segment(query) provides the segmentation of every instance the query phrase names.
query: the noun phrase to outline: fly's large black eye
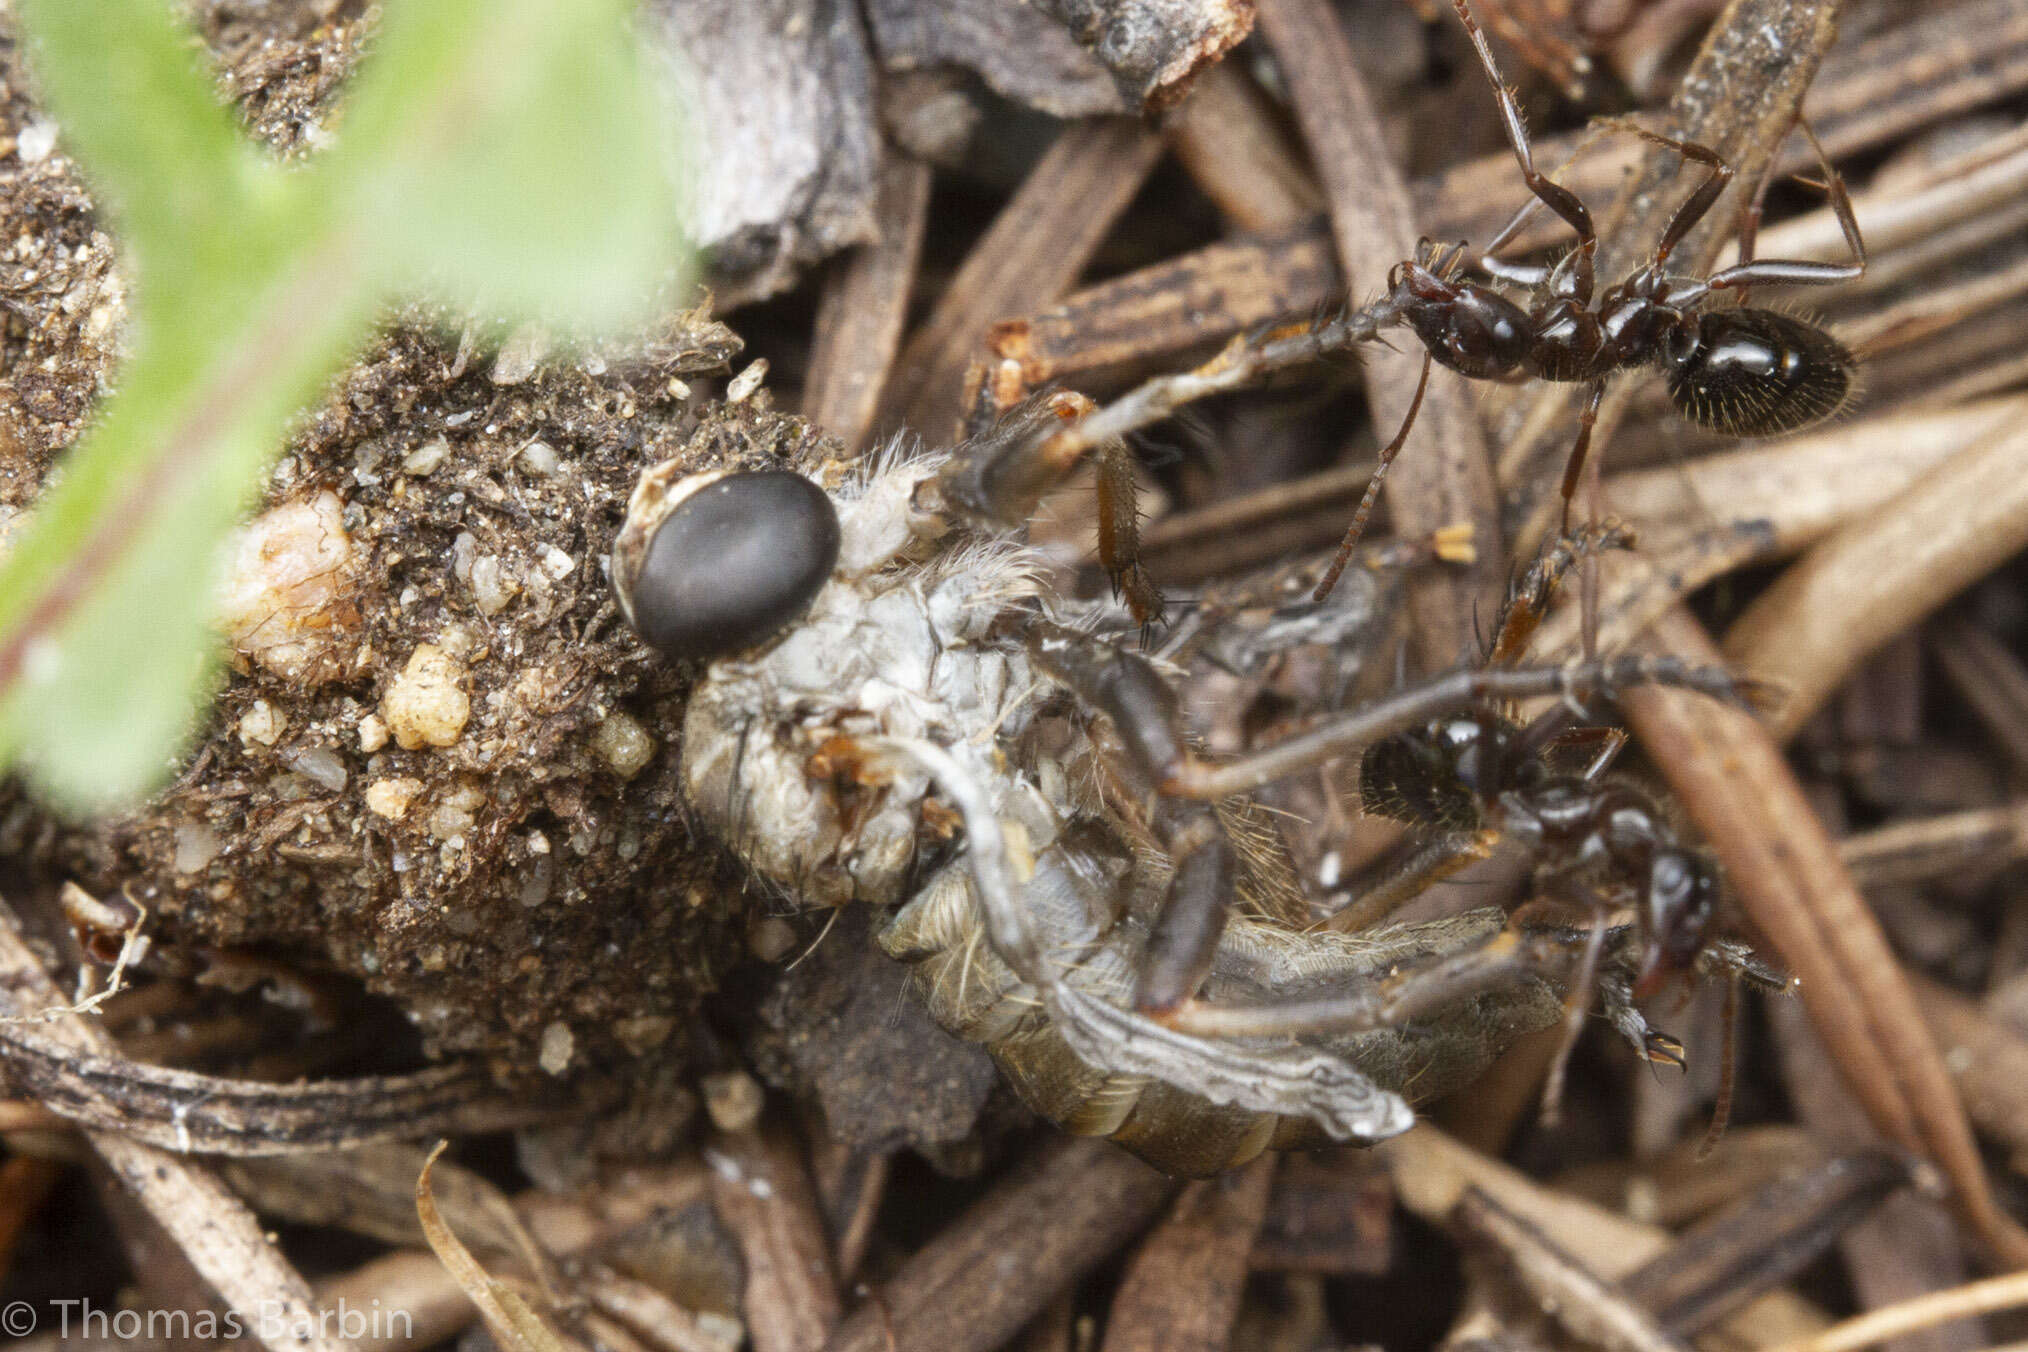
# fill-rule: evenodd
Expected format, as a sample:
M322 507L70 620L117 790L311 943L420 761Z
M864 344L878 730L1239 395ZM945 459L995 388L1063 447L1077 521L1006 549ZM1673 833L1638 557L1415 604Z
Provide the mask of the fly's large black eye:
M631 576L615 578L628 592L628 616L645 641L669 659L706 660L758 644L774 636L808 606L831 573L840 550L840 528L835 509L823 490L803 476L784 471L730 473L684 494L679 484L673 504L646 537Z
M1710 312L1699 317L1695 342L1673 347L1666 359L1671 399L1686 418L1730 436L1756 437L1777 435L1805 427L1835 413L1851 395L1856 361L1840 341L1808 322L1773 310L1740 309Z

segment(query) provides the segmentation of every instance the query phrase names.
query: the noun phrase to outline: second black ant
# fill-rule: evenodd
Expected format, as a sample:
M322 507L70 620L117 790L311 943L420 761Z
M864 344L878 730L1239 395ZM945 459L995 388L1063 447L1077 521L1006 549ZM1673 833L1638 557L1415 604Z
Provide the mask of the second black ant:
M1673 252L1719 200L1735 172L1714 149L1625 122L1610 123L1707 168L1705 178L1673 215L1649 259L1617 283L1598 291L1594 268L1599 241L1588 209L1574 194L1535 169L1525 121L1465 0L1451 0L1496 95L1509 144L1533 196L1473 261L1489 278L1534 289L1528 310L1488 286L1462 278L1467 248L1423 242L1415 259L1395 266L1381 308L1386 319L1412 327L1425 346L1424 381L1432 360L1469 378L1507 381L1528 378L1590 385L1561 485L1563 533L1569 532L1570 514L1608 378L1618 371L1653 365L1663 370L1675 409L1691 422L1735 438L1781 435L1826 419L1845 405L1855 388L1856 359L1829 331L1785 311L1758 307L1708 308L1716 297L1762 285L1827 285L1863 276L1868 260L1847 191L1807 124L1801 124L1823 168L1822 184L1854 259L1846 263L1751 258L1764 182L1743 213L1739 263L1700 278L1672 275L1665 266ZM1527 266L1496 258L1538 206L1546 206L1575 230L1578 244L1551 266ZM1419 408L1421 388L1401 431L1386 448L1341 549L1346 555L1357 542L1378 489Z

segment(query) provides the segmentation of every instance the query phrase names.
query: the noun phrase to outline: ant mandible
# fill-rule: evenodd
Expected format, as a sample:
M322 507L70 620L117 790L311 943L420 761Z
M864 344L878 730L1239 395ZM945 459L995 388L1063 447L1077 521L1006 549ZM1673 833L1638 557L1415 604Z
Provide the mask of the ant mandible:
M1591 436L1608 378L1617 371L1653 364L1665 372L1672 401L1682 417L1731 437L1783 435L1827 418L1843 407L1854 389L1854 354L1823 328L1786 312L1759 307L1706 308L1716 296L1760 285L1826 285L1862 276L1868 262L1849 196L1813 133L1802 124L1825 174L1822 184L1854 258L1846 264L1750 257L1759 194L1745 211L1740 262L1702 278L1672 276L1665 267L1674 250L1718 201L1735 172L1714 149L1627 123L1614 124L1707 168L1706 177L1675 212L1649 259L1619 282L1598 292L1593 270L1599 241L1589 211L1576 195L1536 170L1522 114L1466 1L1451 0L1494 90L1509 142L1533 197L1477 256L1476 264L1489 278L1534 288L1535 302L1526 310L1494 289L1461 277L1467 247L1421 243L1415 259L1395 265L1380 309L1389 320L1412 327L1425 346L1424 381L1431 360L1472 379L1590 382L1561 486L1563 534L1570 529L1570 507L1586 464ZM1494 258L1539 206L1546 206L1575 230L1578 244L1551 266L1525 266ZM1376 472L1340 548L1345 559L1361 535L1377 491L1419 408L1421 387L1401 431L1382 452ZM1320 598L1336 580L1335 568L1318 586Z

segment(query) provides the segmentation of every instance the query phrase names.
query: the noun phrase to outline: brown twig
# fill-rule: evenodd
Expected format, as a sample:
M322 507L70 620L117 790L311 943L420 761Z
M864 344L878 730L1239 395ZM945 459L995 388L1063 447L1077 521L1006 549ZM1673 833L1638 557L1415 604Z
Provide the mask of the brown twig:
M1325 189L1338 256L1353 291L1379 286L1396 263L1413 256L1419 231L1405 180L1388 153L1377 109L1365 85L1335 11L1325 0L1264 0L1259 23L1288 80L1300 125ZM1472 617L1496 612L1500 585L1501 531L1489 453L1469 394L1461 380L1432 381L1414 432L1417 445L1401 458L1387 484L1388 504L1397 535L1424 536L1444 526L1470 524L1479 553L1478 565L1428 572L1412 582L1410 594L1421 658L1430 670L1447 666L1473 642ZM1375 424L1388 436L1403 422L1423 368L1422 354L1370 345L1362 368Z
M86 1137L104 1161L178 1245L194 1269L208 1281L250 1330L266 1335L261 1340L275 1349L347 1349L348 1342L327 1336L314 1319L315 1303L308 1285L267 1238L255 1217L204 1167L110 1130L92 1129ZM0 906L0 1014L30 1018L64 1006L63 997L24 941L12 911ZM118 1054L109 1036L85 1018L71 1016L41 1025L53 1040L86 1057L112 1058Z
M1212 200L1235 229L1252 232L1280 230L1301 223L1323 212L1323 200L1315 180L1276 120L1271 106L1250 79L1232 63L1222 63L1203 72L1166 132L1170 149L1201 190Z
M930 1244L912 1258L839 1327L826 1352L984 1352L1000 1346L1058 1294L1142 1228L1171 1194L1171 1181L1105 1142L1075 1139L1055 1139L954 1221Z
M1759 1295L1788 1281L1819 1258L1834 1241L1908 1180L1908 1169L1897 1155L1878 1149L1844 1155L1775 1181L1683 1234L1670 1250L1620 1280L1621 1290L1652 1312L1661 1327L1678 1336L1692 1335L1737 1311Z
M479 1132L529 1124L545 1115L539 1107L499 1096L482 1068L469 1064L450 1064L407 1075L285 1085L217 1077L145 1064L120 1055L96 1056L73 1050L66 1038L34 1024L0 1025L0 1056L17 1086L55 1113L86 1126L115 1130L130 1138L175 1151L245 1156L313 1152L433 1134Z
M2028 1304L2028 1272L2014 1272L1944 1291L1932 1293L1850 1319L1818 1335L1782 1344L1775 1352L1847 1352L1946 1321L2015 1309Z
M1997 868L2028 856L2028 802L2015 802L2003 807L1978 809L1898 822L1840 840L1839 855L1861 889L1932 882Z
M1166 1218L1151 1231L1132 1255L1110 1308L1102 1352L1217 1352L1226 1347L1248 1269L1248 1254L1265 1217L1277 1160L1270 1154L1223 1178L1189 1183L1177 1197Z
M1924 1291L1955 1285L1967 1277L1964 1245L1957 1226L1938 1200L1913 1187L1890 1195L1875 1212L1847 1230L1839 1241L1848 1274L1863 1307L1878 1307ZM1783 1001L1768 1010L1788 1097L1797 1115L1817 1139L1879 1151L1881 1139L1843 1083L1799 1004ZM1982 1343L1975 1329L1953 1330L1957 1336L1919 1338L1900 1346L1894 1352L1968 1352Z
M1994 739L2018 773L2028 772L2028 667L1990 633L1961 616L1947 616L1931 626L1932 650L1947 680Z
M929 166L890 149L880 173L874 207L878 238L834 260L822 288L802 406L804 415L841 439L851 454L866 446L882 391L900 341L928 215L931 174Z
M770 1123L754 1130L717 1132L707 1151L714 1208L739 1245L746 1262L745 1313L755 1352L813 1352L824 1345L842 1311L825 1225L796 1141L783 1127Z
M1067 125L966 259L928 319L907 343L890 380L876 422L903 425L936 442L950 435L959 415L963 377L989 325L1055 300L1073 282L1162 153L1161 141L1134 119L1101 119Z
M1391 1166L1401 1201L1410 1212L1432 1223L1443 1223L1469 1187L1477 1187L1528 1221L1574 1258L1605 1279L1617 1280L1668 1250L1673 1241L1668 1232L1531 1180L1514 1168L1465 1147L1425 1124L1376 1147L1376 1153ZM1780 1290L1765 1294L1721 1325L1727 1334L1753 1346L1818 1331L1828 1323L1819 1312L1800 1299Z
M1785 573L1736 620L1724 639L1727 660L1784 690L1785 699L1768 723L1777 738L1793 734L1866 655L2028 544L2028 475L2021 472L2028 455L2028 429L2017 425L2002 434L1983 439L1918 480L1909 492L1840 530Z
M1535 1305L1548 1313L1573 1337L1611 1352L1686 1352L1688 1346L1667 1332L1638 1301L1559 1246L1525 1218L1475 1186L1467 1188L1452 1213L1452 1223L1469 1240L1496 1251Z

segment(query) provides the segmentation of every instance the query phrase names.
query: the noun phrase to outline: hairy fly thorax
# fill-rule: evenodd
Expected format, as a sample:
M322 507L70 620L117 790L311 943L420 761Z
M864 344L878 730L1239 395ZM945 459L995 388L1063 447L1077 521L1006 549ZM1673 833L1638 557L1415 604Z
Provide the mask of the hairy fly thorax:
M1054 804L1009 757L1030 727L1038 683L1018 639L1020 616L1040 601L1030 558L1018 545L951 536L912 508L913 489L937 469L943 458L888 456L856 474L818 467L814 481L832 470L840 540L837 564L799 619L770 643L713 661L690 699L685 726L685 786L693 809L758 871L808 904L904 901L922 852L950 839L954 822L928 805L933 782L922 768L879 751L888 739L927 740L945 748L995 788L997 808L1041 849L1050 843L1066 808L1060 783Z

